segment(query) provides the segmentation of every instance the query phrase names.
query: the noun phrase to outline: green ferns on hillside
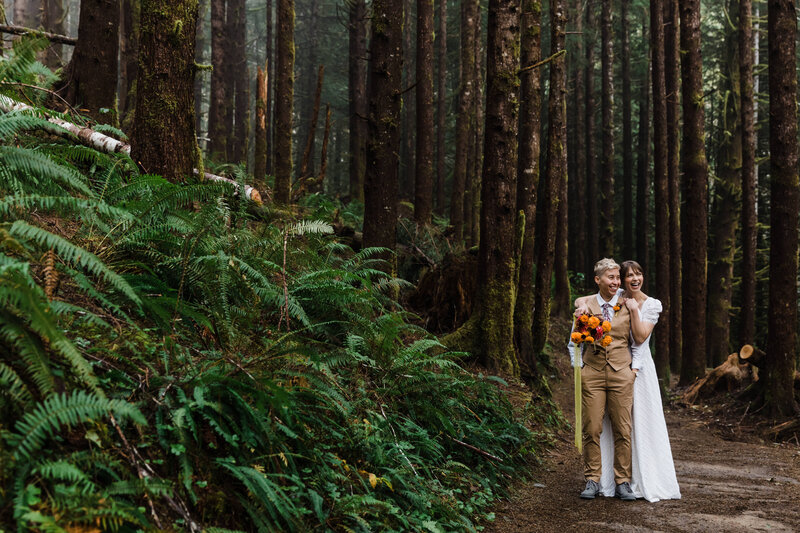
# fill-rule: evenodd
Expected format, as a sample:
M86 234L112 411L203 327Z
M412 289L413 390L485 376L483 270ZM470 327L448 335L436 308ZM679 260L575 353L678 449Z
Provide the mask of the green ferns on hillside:
M326 235L332 228L323 221L258 222L249 216L244 202L227 183L172 184L157 176L140 174L128 156L103 154L47 135L54 127L35 112L0 112L0 525L21 531L123 531L158 530L219 531L440 531L471 530L532 450L532 433L520 421L494 379L473 376L424 331L413 325L390 296L402 281L387 278L377 257L384 250L366 249L356 253ZM0 93L19 98L17 82L46 83L48 72L35 62L36 41L28 40L0 61Z

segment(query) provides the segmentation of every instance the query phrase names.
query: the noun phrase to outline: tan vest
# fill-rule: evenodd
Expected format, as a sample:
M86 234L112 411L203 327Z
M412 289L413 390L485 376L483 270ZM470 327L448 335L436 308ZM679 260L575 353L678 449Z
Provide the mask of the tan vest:
M594 369L600 371L604 368L606 364L610 365L615 372L631 365L631 356L629 340L630 332L630 315L626 306L622 305L620 309L614 316L611 323L612 327L609 333L612 338L611 344L606 347L601 346L599 342L594 344L587 344L583 356L584 363ZM590 313L602 319L602 309L595 298L590 298L588 304Z

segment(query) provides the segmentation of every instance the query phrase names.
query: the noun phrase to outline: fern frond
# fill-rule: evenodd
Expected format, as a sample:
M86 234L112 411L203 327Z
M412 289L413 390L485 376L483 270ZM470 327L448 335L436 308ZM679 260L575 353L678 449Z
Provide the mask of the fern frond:
M19 408L24 408L28 406L32 403L32 397L26 385L15 371L10 367L4 363L0 362L0 390L0 394L4 394L17 404Z
M80 423L107 416L113 413L118 419L129 419L141 425L147 425L146 419L136 407L122 400L103 398L94 393L78 390L68 394L53 395L37 405L34 410L27 413L15 424L15 432L4 435L13 451L13 457L17 460L30 457L43 446L44 442L63 427L71 428Z
M45 155L31 149L5 145L0 145L0 181L0 185L12 178L16 179L20 174L26 175L32 180L27 187L29 193L43 186L49 187L51 182L55 182L81 193L88 197L93 197L94 195L87 183L85 177L73 170L57 163Z
M317 234L332 234L334 230L332 226L324 221L316 220L303 220L296 223L289 227L289 233L294 235Z

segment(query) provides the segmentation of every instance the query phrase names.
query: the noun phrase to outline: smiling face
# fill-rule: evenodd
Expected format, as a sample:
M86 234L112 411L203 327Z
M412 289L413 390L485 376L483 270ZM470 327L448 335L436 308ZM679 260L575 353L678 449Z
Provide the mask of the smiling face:
M619 268L606 269L601 275L595 277L595 281L598 286L600 295L604 300L608 301L612 299L620 286L621 281Z
M641 291L642 286L643 282L643 274L640 270L633 268L629 268L625 274L624 283L624 288L632 294L634 294Z

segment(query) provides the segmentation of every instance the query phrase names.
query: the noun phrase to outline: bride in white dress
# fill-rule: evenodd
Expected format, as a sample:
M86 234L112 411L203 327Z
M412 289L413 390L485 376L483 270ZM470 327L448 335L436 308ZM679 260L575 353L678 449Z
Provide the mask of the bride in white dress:
M671 448L664 416L657 373L649 345L651 334L662 310L662 302L641 292L643 274L641 266L634 261L627 261L620 265L626 303L631 313L631 334L632 368L637 371L634 386L631 441L632 453L632 477L630 485L635 496L653 502L665 499L680 499L681 495L675 472ZM602 459L601 493L612 498L615 492L615 484L613 468L614 442L610 422L606 414L600 439Z

